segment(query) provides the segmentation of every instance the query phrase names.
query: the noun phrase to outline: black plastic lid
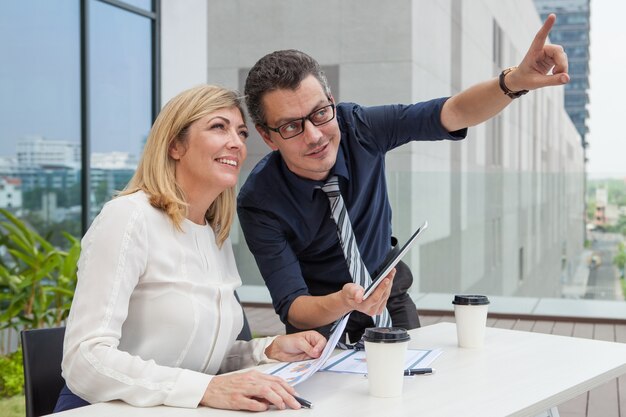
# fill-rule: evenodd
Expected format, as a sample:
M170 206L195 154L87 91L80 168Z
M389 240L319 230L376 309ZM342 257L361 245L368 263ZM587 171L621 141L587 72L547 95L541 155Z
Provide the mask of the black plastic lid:
M456 305L485 305L490 303L489 299L483 295L455 295L454 300L452 303Z
M410 336L406 329L398 327L378 327L376 328L366 328L363 338L364 341L378 343L395 343L404 342L410 340Z

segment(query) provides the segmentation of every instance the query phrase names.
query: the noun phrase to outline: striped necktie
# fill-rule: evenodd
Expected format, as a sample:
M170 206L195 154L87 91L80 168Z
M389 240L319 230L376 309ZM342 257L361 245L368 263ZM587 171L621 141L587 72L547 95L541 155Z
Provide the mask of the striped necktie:
M366 288L371 284L371 277L361 257L346 208L340 192L337 175L332 175L321 188L325 193L329 199L332 217L337 225L337 232L339 239L348 267L349 271L354 283ZM390 327L392 324L389 313L386 308L382 314L373 317L374 322L377 327Z

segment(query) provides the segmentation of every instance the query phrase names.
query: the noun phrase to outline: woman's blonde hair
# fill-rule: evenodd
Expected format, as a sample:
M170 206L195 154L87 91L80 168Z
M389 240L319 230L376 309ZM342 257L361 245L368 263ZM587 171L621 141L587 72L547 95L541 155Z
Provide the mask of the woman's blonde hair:
M211 113L221 109L237 107L246 122L240 96L235 92L221 87L210 85L202 85L182 92L168 102L160 112L152 127L136 172L120 195L126 195L142 190L149 196L151 205L164 211L170 218L178 230L181 230L181 224L187 213L187 206L184 193L175 178L175 160L170 157L169 150L177 142L185 146L188 138L188 129L192 123ZM234 187L223 191L210 206L205 216L216 235L216 242L219 248L228 237L236 208L235 191Z

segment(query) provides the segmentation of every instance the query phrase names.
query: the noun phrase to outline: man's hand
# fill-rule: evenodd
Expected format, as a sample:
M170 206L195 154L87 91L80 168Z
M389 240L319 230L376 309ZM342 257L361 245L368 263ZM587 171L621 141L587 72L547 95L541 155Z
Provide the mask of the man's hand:
M548 86L562 85L569 82L567 56L560 45L545 44L550 31L556 20L556 15L550 14L538 32L525 56L517 68L507 73L504 82L507 88L512 91L531 90ZM499 80L495 78L475 85L455 95L445 102L441 112L441 122L445 129L451 132L481 123L493 117L513 101L504 94L499 86Z
M200 404L206 406L223 409L258 411L266 411L272 404L279 409L291 408L298 409L302 406L294 399L295 391L286 381L279 377L265 374L255 371L227 374L213 377L206 390Z
M341 290L324 296L301 296L296 298L290 307L288 319L293 326L300 329L309 329L327 325L342 317L349 312L356 310L368 315L382 314L391 292L392 282L397 270L393 269L367 299L363 300L365 289L358 284L350 283L345 284Z
M285 362L290 362L318 358L321 354L326 344L326 338L316 331L305 331L287 335L277 336L272 343L266 348L265 353L267 357Z
M383 280L374 291L367 299L363 299L365 289L359 285L354 283L345 284L341 291L341 295L349 312L355 310L371 316L377 315L382 313L385 307L390 294L394 277L396 273L395 267Z
M568 73L568 63L567 56L561 45L546 44L547 38L556 20L555 14L550 14L539 31L537 33L530 47L525 56L515 71L510 72L505 79L506 86L512 91L531 90L543 87L560 85L568 83L570 79Z

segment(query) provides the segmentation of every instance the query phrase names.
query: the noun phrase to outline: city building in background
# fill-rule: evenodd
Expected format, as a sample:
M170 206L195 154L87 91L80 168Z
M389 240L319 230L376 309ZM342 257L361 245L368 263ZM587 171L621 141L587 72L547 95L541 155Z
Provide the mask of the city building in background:
M589 63L590 55L589 51L590 43L590 0L534 0L539 14L543 20L551 13L556 13L557 20L550 35L550 41L563 46L569 61L569 73L571 80L565 87L565 108L577 129L583 141L583 146L586 146L586 136L588 129L586 122L589 116L587 106L589 102Z
M0 166L0 208L6 208L41 228L41 232L46 232L47 227L60 223L74 225L77 230L82 210L80 181L82 169L80 147L79 143L62 140L51 140L41 136L29 136L18 139L16 156L12 158L4 158ZM118 191L122 190L131 178L137 166L138 160L135 155L125 152L95 153L91 153L90 176L90 203L91 217L95 217L102 207Z
M609 203L609 192L608 188L597 188L595 195L595 211L593 223L596 229L602 230L608 227L617 225L619 219L622 214L619 206L616 204Z
M80 147L79 143L60 140L55 140L45 139L41 136L26 136L18 139L17 144L17 161L18 167L55 166L71 167L76 168L80 167Z
M0 176L0 208L5 208L19 214L21 213L22 203L21 181L19 178L4 176Z

